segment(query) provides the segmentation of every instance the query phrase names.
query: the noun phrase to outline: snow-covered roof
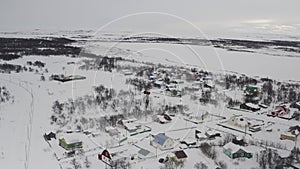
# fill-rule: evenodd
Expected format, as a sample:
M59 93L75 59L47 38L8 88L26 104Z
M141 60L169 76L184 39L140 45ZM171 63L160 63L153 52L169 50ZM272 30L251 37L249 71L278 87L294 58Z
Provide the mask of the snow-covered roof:
M124 71L123 69L123 73L126 75L129 75L134 74L129 70L125 69Z
M128 123L123 125L127 128L125 129L132 130L136 130L137 128L137 124L133 123Z
M231 142L227 143L227 144L223 146L223 148L233 153L237 152L239 149L242 149L241 146L239 146Z
M241 141L242 139L243 141L243 137L239 136L237 136L236 139L237 140Z
M286 131L281 134L283 135L293 137L297 137L296 133L288 132L290 131ZM299 134L298 132L297 134Z
M131 118L133 119L122 120L123 124L126 123L130 123L138 120L135 118Z
M245 103L246 105L247 106L252 108L259 109L260 108L257 104L249 103Z
M207 138L207 136L203 133L197 133L197 137L200 138Z
M183 140L188 144L192 144L196 142L194 138L187 138ZM198 132L198 134L199 134L199 133Z
M213 130L207 130L206 133L207 134L211 136L219 133L220 132L217 132Z
M163 117L165 116L161 116L159 115L158 117L159 121L164 123L167 122L169 122Z
M80 142L80 140L76 137L74 136L66 135L62 138L60 139L64 139L67 144L70 144Z
M106 128L105 126L105 131L110 132L108 131L113 130L117 129L111 126L107 126Z

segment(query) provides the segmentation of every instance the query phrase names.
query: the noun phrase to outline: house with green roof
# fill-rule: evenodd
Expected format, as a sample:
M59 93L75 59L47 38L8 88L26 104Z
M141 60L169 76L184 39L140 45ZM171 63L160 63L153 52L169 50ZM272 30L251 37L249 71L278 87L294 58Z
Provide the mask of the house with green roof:
M253 157L252 153L248 152L244 147L237 145L231 142L229 143L227 143L223 148L224 155L225 154L229 157L233 159L242 157L251 158Z
M259 92L259 87L255 86L249 86L251 85L247 86L246 87L244 91L244 92L246 95L247 96L257 96Z
M60 146L67 150L70 150L78 148L82 148L82 141L76 140L71 140L63 138L59 139L59 146Z

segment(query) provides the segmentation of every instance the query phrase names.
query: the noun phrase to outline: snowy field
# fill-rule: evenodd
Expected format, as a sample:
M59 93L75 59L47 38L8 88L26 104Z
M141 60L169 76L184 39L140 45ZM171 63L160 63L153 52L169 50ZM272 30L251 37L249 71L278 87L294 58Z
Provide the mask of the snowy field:
M273 149L281 158L287 158L294 148L299 148L300 143L299 138L294 141L280 139L282 133L287 131L292 126L299 126L299 120L293 119L289 120L278 118L269 117L265 113L273 110L274 106L281 103L274 100L267 108L254 112L228 108L226 98L238 100L242 102L245 96L243 88L233 87L225 90L224 85L220 85L226 73L243 78L242 74L259 80L261 77L274 79L283 84L293 81L300 81L299 57L273 56L258 53L236 52L204 46L157 43L111 42L90 41L77 43L83 47L85 52L96 55L122 58L111 71L106 71L102 68L98 69L94 67L87 69L82 68L88 61L96 65L95 58L89 57L83 57L82 52L78 57L56 56L26 56L10 61L0 60L0 64L7 63L31 67L34 71L13 72L0 74L0 86L5 86L13 97L13 102L0 103L0 130L2 134L0 142L0 168L18 169L23 167L31 169L46 168L52 169L85 168L97 169L109 167L97 157L107 148L112 155L113 160L122 159L134 169L148 169L166 167L159 160L173 157L175 151L184 150L187 156L183 161L183 168L192 169L196 163L201 162L211 168L221 167L220 162L225 164L228 168L260 168L257 158L260 153L268 148ZM153 87L146 89L138 90L138 86L127 82L136 78L146 83L169 77L174 80L180 79L185 82L176 84L177 92L191 88L197 80L190 81L186 76L194 77L191 67L214 73L214 86L210 88L201 87L195 91L186 91L181 95L169 94L164 88ZM253 154L253 158L249 159L245 158L231 159L223 153L223 142L229 135L243 138L249 145L245 147ZM68 157L66 149L59 145L58 139L71 136L83 142L83 146L72 155ZM236 116L244 117L250 122L263 121L260 132L252 132L235 124L229 123L230 119ZM173 142L169 149L164 150L153 146L151 143L159 133L165 133ZM84 109L76 109L71 113L64 107L62 112L55 114L54 101L69 106L78 103L79 108L81 103L86 104ZM50 77L55 74L84 76L86 79L64 82L54 81ZM211 92L218 104L200 103L199 99L204 97L205 90ZM106 101L96 99L110 95L110 91L97 93L96 87L101 85L106 89L114 89L115 95ZM201 150L203 143L209 143L217 156L212 158ZM202 139L196 138L197 130L203 134L219 133L219 137ZM57 138L47 142L42 135L51 131L55 133ZM28 61L42 61L46 67L40 68L28 65ZM131 122L121 124L114 121L115 116L117 121L121 120L136 119ZM178 108L175 112L165 109L165 105ZM113 127L112 133L105 131L104 127ZM196 143L192 146L184 145L183 141ZM142 156L141 150L149 151L148 155ZM151 77L146 73L153 68ZM135 75L143 70L145 72L140 76ZM122 67L127 67L131 70L123 71ZM275 91L280 87L273 83ZM299 160L293 164L299 168ZM264 82L260 80L258 85L263 86ZM261 97L266 98L265 93L261 92ZM295 87L296 92L300 93L299 88ZM54 120L51 116L56 116L58 120ZM298 110L290 108L293 113ZM153 117L162 116L158 120ZM46 78L41 81L41 75ZM59 120L66 120L65 124ZM167 71L170 75L164 76ZM88 105L89 98L92 103ZM157 121L163 117L163 121ZM162 72L157 71L161 68Z

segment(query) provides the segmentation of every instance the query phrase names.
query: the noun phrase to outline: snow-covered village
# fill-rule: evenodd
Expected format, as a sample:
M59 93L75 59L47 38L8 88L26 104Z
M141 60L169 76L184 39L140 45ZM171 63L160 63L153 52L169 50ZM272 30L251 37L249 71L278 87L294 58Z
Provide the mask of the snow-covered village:
M300 36L275 33L268 34L248 32L247 36L241 33L225 36L208 36L200 33L192 37L188 35L172 35L155 31L132 31L114 30L109 26L96 30L51 30L40 29L21 31L0 31L0 168L15 169L35 169L39 168L54 169L272 169L300 169L300 87L299 66ZM141 19L146 22L148 18L156 18L157 13L139 13L140 18L132 19L136 23ZM164 17L183 20L172 15L160 14Z

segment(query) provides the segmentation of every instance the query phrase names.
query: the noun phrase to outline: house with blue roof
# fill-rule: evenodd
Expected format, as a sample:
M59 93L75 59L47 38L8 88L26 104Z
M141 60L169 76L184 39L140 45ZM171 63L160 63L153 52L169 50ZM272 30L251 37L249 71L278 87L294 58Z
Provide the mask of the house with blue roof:
M174 140L171 138L165 135L165 133L160 133L158 134L157 134L151 142L151 145L162 150L172 149L174 144Z

